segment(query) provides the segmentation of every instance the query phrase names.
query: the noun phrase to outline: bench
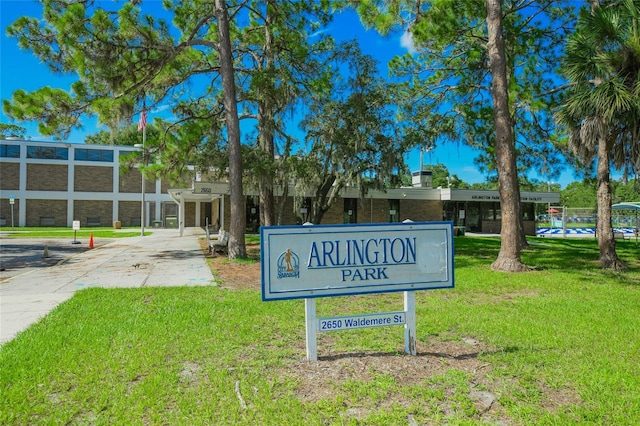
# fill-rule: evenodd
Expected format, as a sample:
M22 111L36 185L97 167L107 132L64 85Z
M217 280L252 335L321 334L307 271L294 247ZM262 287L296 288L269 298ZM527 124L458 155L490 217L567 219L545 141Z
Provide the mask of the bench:
M208 227L206 227L206 236L209 249L209 253L226 253L228 246L229 233L221 228L219 230L216 238L212 238L210 233Z
M87 217L87 226L90 227L97 227L101 226L101 222L100 217Z

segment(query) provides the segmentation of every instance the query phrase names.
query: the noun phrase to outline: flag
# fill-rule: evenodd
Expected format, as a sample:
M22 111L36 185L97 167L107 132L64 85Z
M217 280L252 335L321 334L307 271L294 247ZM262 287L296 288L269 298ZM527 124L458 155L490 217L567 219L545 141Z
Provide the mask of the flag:
M145 110L143 110L140 115L140 117L138 127L138 131L139 131L143 130L146 126L147 122L147 111Z

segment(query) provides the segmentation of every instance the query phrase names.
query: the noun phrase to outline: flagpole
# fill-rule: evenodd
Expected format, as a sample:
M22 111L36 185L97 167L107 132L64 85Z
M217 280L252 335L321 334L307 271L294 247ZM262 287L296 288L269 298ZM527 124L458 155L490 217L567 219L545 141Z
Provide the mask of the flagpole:
M138 131L143 130L143 138L142 145L136 144L135 146L139 148L140 146L142 149L142 165L140 166L141 182L141 236L144 236L145 221L146 217L145 210L145 177L144 173L147 163L147 157L145 149L146 139L146 132L147 116L146 105L143 105L143 108L140 114L140 118L138 126Z
M141 236L144 237L145 233L145 220L146 216L145 211L145 176L143 172L141 172ZM146 122L143 128L143 139L142 146L143 162L143 166L146 167L146 153L145 149L146 137Z

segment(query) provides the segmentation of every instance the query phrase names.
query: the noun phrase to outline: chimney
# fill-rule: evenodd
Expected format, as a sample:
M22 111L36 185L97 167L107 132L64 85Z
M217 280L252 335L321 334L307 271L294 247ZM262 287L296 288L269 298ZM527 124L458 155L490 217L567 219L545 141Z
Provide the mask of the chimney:
M419 187L431 189L433 188L432 180L433 178L432 176L433 172L431 171L424 170L420 171L416 171L412 173L412 187Z

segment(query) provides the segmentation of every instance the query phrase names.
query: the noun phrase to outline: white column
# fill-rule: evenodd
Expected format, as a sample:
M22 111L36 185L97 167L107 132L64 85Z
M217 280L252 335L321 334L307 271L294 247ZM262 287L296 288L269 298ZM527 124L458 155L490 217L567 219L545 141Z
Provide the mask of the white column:
M155 201L155 220L158 221L163 220L161 211L162 205L162 183L161 179L157 179L156 182L156 190L154 195Z
M222 195L220 198L220 225L221 229L224 229L224 218L225 220L224 213L225 209L224 208L224 194L222 194Z
M112 207L112 224L115 223L118 219L119 205L119 201L116 194L113 195L116 195L113 200Z
M199 200L195 201L195 222L197 228L201 222L201 202L202 201Z
M114 148L113 152L114 160L112 174L113 172L113 186L112 190L114 195L112 217L112 222L119 220L119 204L120 200L119 185L120 175L119 170L120 158L119 160L120 151Z
M68 152L69 158L67 168L68 177L67 182L67 226L71 227L74 219L75 219L74 205L75 191L74 185L75 177L75 166L74 153L72 149L68 147ZM81 220L78 217L77 220Z
M22 227L26 226L26 218L27 202L26 198L27 176L27 144L21 144L20 147L19 179L19 195L15 197L17 198L15 206L18 210L17 226Z
M307 360L312 361L317 361L317 329L316 306L315 299L311 298L305 298L305 310L306 332L306 340Z

